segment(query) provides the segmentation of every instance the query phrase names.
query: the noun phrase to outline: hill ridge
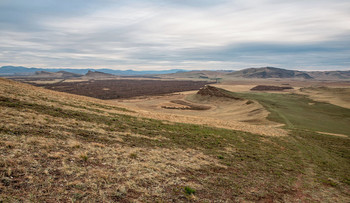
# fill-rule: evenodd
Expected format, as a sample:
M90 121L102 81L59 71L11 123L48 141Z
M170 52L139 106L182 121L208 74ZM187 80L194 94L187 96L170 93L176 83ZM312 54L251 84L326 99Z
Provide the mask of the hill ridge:
M231 73L227 75L238 77L251 78L296 78L309 79L313 79L310 75L305 72L300 71L290 70L280 68L270 67L264 67L260 68L251 68L245 69Z

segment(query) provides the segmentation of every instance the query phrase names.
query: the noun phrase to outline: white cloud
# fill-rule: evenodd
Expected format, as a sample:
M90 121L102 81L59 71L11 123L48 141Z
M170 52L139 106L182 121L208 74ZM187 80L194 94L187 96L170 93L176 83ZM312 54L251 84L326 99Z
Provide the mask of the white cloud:
M87 6L83 7L74 14L67 2L50 0L59 6L58 11L43 0L34 14L25 9L27 5L11 5L23 8L14 12L13 16L20 13L22 17L14 21L0 15L0 24L3 28L0 41L0 61L17 61L18 63L31 65L30 61L37 61L46 66L59 66L56 64L72 67L90 66L90 64L103 67L118 68L150 69L163 67L195 69L201 67L208 69L243 66L276 64L282 67L290 67L291 62L303 58L305 66L325 66L324 61L320 60L322 54L330 60L336 67L349 68L346 62L346 54L350 52L350 48L338 49L338 53L317 52L317 56L312 54L314 50L310 48L308 55L313 57L307 60L300 55L299 51L294 45L310 45L314 46L318 43L325 47L333 41L344 41L344 47L349 44L349 37L343 37L350 33L350 2L343 0L329 1L325 0L291 1L263 0L245 1L241 0L233 1L192 1L149 1L103 1L99 3L88 1ZM267 44L265 53L253 52L247 57L239 53L243 46L254 44ZM219 53L228 48L229 46L233 57L220 57L214 58L207 54L215 51ZM277 47L280 44L285 52L292 46L285 61L280 59L287 54L279 52ZM26 26L20 27L21 22L30 22L31 30ZM6 8L6 4L0 4L0 12ZM326 66L332 66L331 62Z

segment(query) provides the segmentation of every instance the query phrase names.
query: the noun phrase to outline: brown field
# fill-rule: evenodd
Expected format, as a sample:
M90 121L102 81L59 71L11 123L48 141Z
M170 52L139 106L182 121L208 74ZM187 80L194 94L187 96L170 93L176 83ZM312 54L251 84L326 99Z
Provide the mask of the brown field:
M250 90L255 91L282 91L290 89L294 89L293 87L287 86L279 86L263 85L259 85L254 87Z
M92 97L102 99L114 99L127 98L141 96L156 95L167 94L175 92L179 92L193 90L197 90L206 84L210 84L204 81L175 81L153 80L131 80L127 79L117 80L106 79L104 80L93 80L73 82L45 83L37 82L30 81L33 85L57 91L64 92Z

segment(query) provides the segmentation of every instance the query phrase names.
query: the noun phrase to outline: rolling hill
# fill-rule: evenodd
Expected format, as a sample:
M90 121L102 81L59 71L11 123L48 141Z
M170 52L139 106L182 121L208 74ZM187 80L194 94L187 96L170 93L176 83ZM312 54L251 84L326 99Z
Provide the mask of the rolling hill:
M165 70L155 71L144 71L124 70L102 69L85 69L63 68L29 68L21 66L4 66L0 67L0 76L13 76L15 75L20 76L33 75L38 71L56 72L63 71L84 75L90 71L98 71L115 75L138 75L157 74L166 74L179 72L183 72L186 70L178 69Z
M36 71L34 75L30 77L43 78L61 78L63 79L77 77L81 77L82 75L65 71L52 72L44 71Z
M63 72L68 72L82 75L94 73L100 73L111 74L107 76L118 75L128 77L136 76L143 77L173 79L208 80L227 80L241 78L254 78L267 79L271 78L294 79L304 79L327 80L350 80L350 71L304 71L290 70L272 67L250 68L237 71L229 70L207 71L209 70L188 71L180 69L176 69L160 71L143 71L123 70L101 69L55 69L33 68L28 68L20 66L4 66L0 68L0 76L10 77L11 76L32 76L37 74L35 73L56 72L58 73Z
M289 70L280 68L270 67L263 67L261 68L249 68L237 71L192 71L175 73L162 75L158 75L158 77L174 79L188 79L220 80L233 80L243 78L250 79L248 78L267 79L273 78L286 79L299 79L306 80L310 79L319 80L350 80L350 71L303 71Z
M140 117L139 113L107 101L48 90L0 78L0 202L131 202L234 202L238 201L251 202L350 202L350 177L348 171L350 164L350 138L318 133L308 126L306 120L324 112L329 123L343 120L336 125L342 126L348 113L344 109L317 102L311 106L306 103L310 100L294 95L238 95L225 91L225 93L257 100L273 112L271 119L282 122L288 121L286 127L289 131L289 136L266 136L240 131L197 125L157 120ZM294 115L284 118L278 115L290 112L286 105L292 105L299 113L306 113L305 109L311 109L306 118ZM336 130L347 132L347 129L334 129L323 124L318 116L319 125L329 131ZM287 102L281 106L275 104L279 100ZM303 122L297 122L301 118Z
M230 73L227 75L235 77L252 78L294 78L311 79L312 77L308 74L304 72L299 71L289 70L279 68L269 67L265 67L261 68L250 68Z
M313 71L307 72L311 77L316 78L320 80L331 80L346 79L350 79L350 70L348 71Z
M99 71L90 71L90 70L83 76L91 78L105 78L116 77L116 76L112 74L106 73Z

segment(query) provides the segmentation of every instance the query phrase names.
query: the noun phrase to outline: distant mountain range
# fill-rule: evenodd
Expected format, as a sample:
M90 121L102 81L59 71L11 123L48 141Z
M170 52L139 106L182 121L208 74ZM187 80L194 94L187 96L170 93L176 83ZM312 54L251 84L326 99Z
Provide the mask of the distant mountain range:
M253 78L298 78L309 79L313 78L306 72L292 70L288 70L279 68L269 67L264 67L262 68L250 68L242 70L227 74L228 75L236 77Z
M168 74L161 76L164 78L168 78L179 79L183 78L200 79L207 79L216 80L221 79L223 80L239 78L258 78L263 79L274 78L305 79L328 80L340 80L344 79L349 80L350 78L350 71L304 71L290 70L272 67L263 67L261 68L250 68L237 71L193 71L177 73Z
M88 73L85 74L85 77L98 78L98 77L102 78L109 77L115 77L115 75L108 73L106 73L98 71L90 71L89 69Z
M73 73L65 71L52 72L44 71L36 71L33 76L32 74L31 77L49 78L65 78L78 77L82 76L81 74Z
M84 75L90 71L95 71L116 75L138 75L157 74L166 74L180 72L185 72L186 70L179 69L175 69L158 71L144 71L124 70L102 69L66 69L58 68L60 69L39 68L29 68L21 66L3 66L1 67L0 68L0 76L16 76L14 75L20 76L33 75L38 71L54 72L58 72L62 71Z
M350 70L346 71L304 71L290 70L272 67L250 68L237 71L228 70L212 71L202 70L204 71L188 71L181 69L176 69L160 71L140 71L128 70L96 69L52 69L32 68L28 68L20 66L4 66L0 68L0 76L24 76L48 78L60 78L83 77L97 77L95 78L113 77L116 75L127 77L127 76L134 77L146 77L174 79L200 79L213 80L241 78L262 78L260 79L274 78L309 79L324 80L350 80Z
M350 71L314 71L310 72L307 72L311 77L319 79L350 79Z

